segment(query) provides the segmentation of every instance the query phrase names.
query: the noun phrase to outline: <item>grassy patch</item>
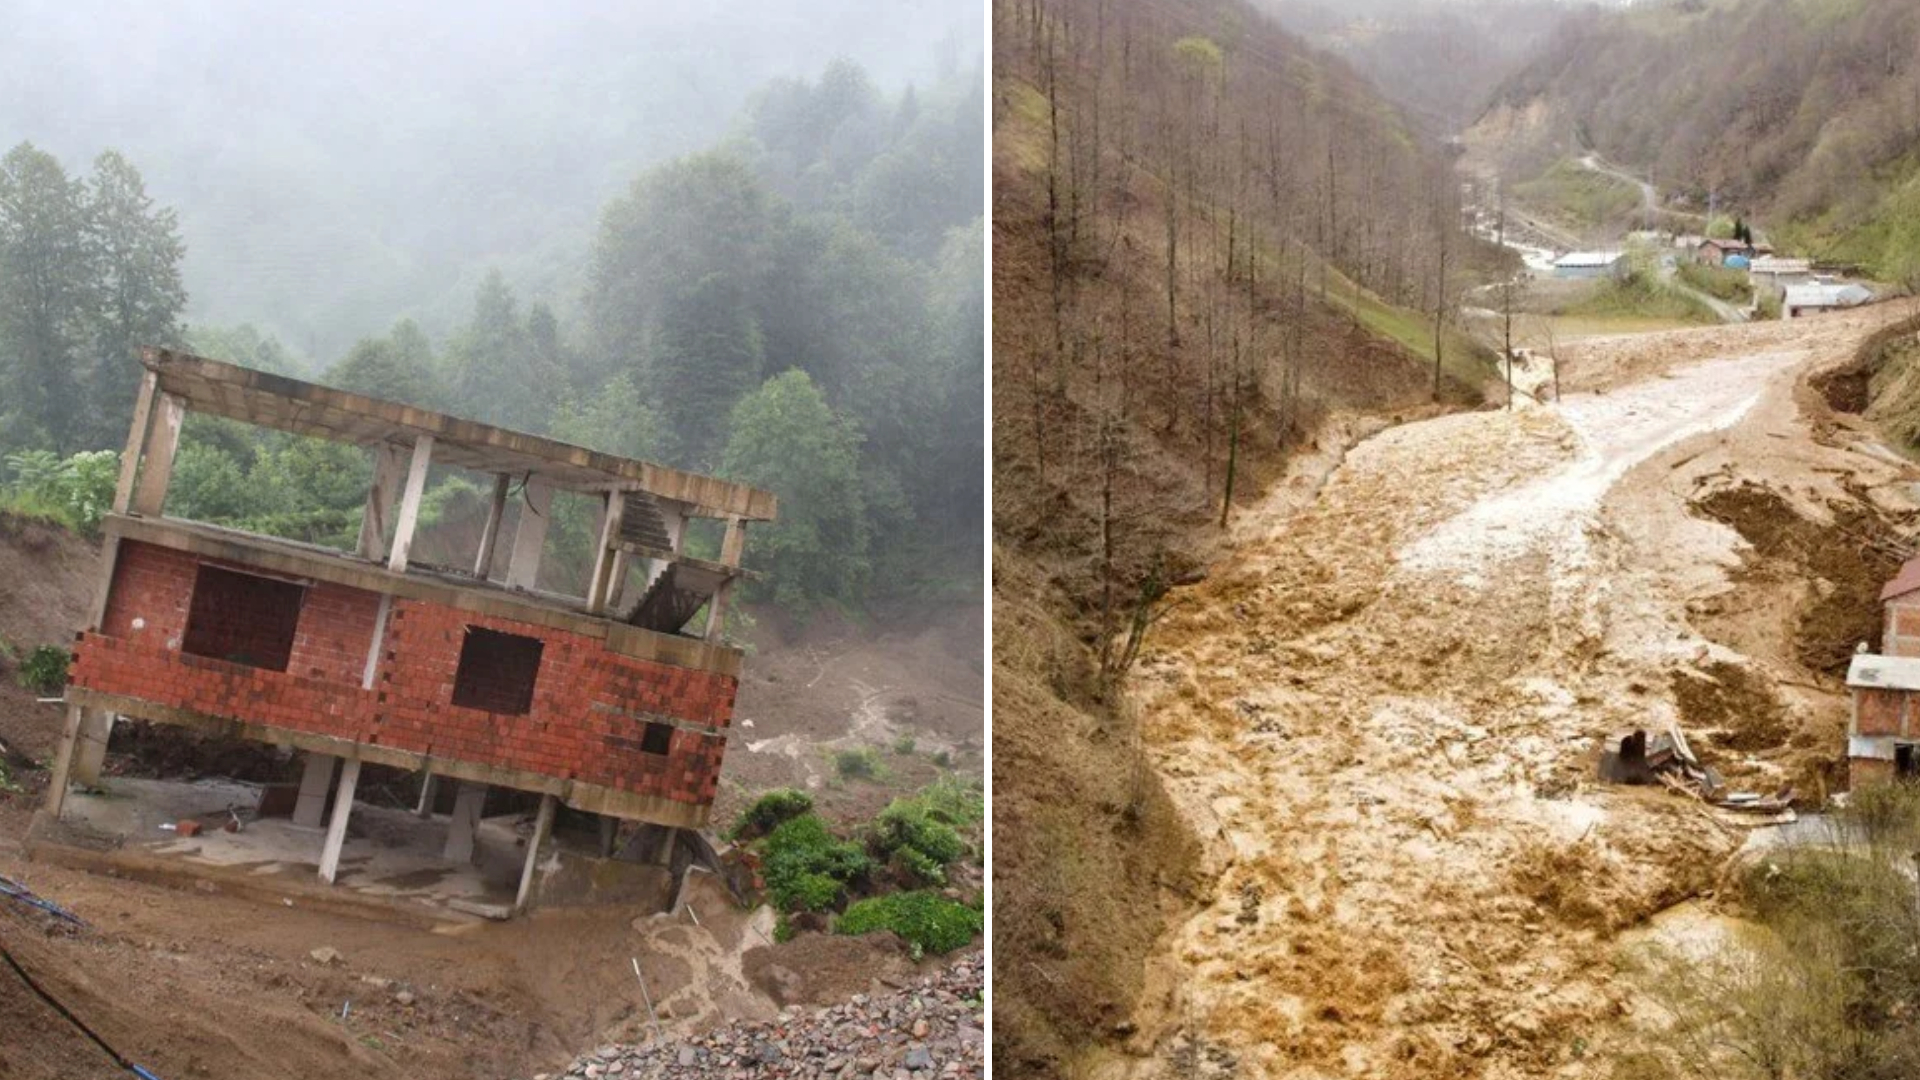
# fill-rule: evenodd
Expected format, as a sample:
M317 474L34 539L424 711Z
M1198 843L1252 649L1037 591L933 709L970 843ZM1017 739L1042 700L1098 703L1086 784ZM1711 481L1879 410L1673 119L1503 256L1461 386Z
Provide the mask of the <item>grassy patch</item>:
M874 749L864 747L837 751L834 756L834 764L837 775L843 780L864 779L876 779L883 775L883 767Z
M1635 274L1624 280L1607 281L1583 297L1553 310L1552 315L1607 318L1632 317L1677 321L1690 324L1713 324L1719 321L1715 313L1698 299L1664 286L1649 275Z
M1374 335L1390 340L1429 363L1434 357L1433 321L1430 315L1394 306L1335 271L1330 274L1328 301L1347 312ZM1469 387L1477 386L1493 372L1494 356L1467 335L1450 326L1443 329L1442 340L1446 349L1442 365L1445 374Z
M1612 175L1589 170L1572 159L1561 159L1539 178L1514 185L1514 194L1520 201L1546 215L1584 230L1615 225L1631 220L1643 207L1642 193L1636 186Z
M855 935L890 930L909 943L916 955L926 953L943 954L967 945L982 929L983 919L979 910L932 893L924 891L892 894L860 901L852 905L834 924L836 933Z
M1748 274L1739 270L1683 262L1678 266L1677 275L1681 281L1695 289L1729 303L1742 305L1752 302L1753 291Z

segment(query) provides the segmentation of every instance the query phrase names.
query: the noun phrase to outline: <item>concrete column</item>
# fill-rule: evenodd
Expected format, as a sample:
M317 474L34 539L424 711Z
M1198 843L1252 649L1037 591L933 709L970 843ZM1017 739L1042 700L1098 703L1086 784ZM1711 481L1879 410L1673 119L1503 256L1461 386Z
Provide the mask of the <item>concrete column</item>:
M431 818L437 794L439 776L428 771L423 778L421 794L415 811L416 816L424 819Z
M510 555L506 584L510 587L532 589L535 584L552 510L552 489L544 480L534 477L528 479L523 489L523 504Z
M330 784L338 757L317 753L307 753L292 820L295 825L317 829L322 823Z
M61 740L52 767L45 808L51 819L58 821L62 813L83 718L83 707L77 704L69 704Z
M536 820L534 832L528 843L528 850L513 909L515 915L525 911L529 902L536 868L543 849L550 835L558 801L550 794L543 794Z
M619 819L612 816L603 814L598 817L599 835L599 854L602 859L612 857L616 847L619 824Z
M408 565L409 557L423 497L434 441L432 436L422 435L417 437L413 446L399 512L394 541L388 559L388 568L395 573L404 573Z
M614 584L613 572L618 554L619 532L623 516L624 498L617 492L609 492L605 497L596 534L598 538L594 563L590 576L586 598L588 613L598 615L604 611Z
M502 473L495 476L495 482L488 514L475 564L474 576L482 581L489 580L511 480L508 474Z
M136 399L134 413L126 446L121 458L120 470L112 505L112 513L125 514L130 506L142 453L146 443L148 429L157 393L157 375L149 369L143 375Z
M377 562L386 559L386 528L393 519L393 508L405 478L408 456L406 446L384 443L374 448L374 471L363 513L363 519L355 551L360 557Z
M481 817L488 786L484 784L462 781L458 787L443 855L448 861L465 864L473 860L476 830Z
M319 876L329 884L335 882L362 762L357 757L344 760L319 867Z
M145 442L145 462L134 491L131 506L133 513L149 517L161 517L178 446L185 410L183 401L177 395L161 393L157 402L158 408Z
M85 708L83 714L74 754L71 775L72 782L87 786L97 786L100 781L113 723L113 715L101 709Z

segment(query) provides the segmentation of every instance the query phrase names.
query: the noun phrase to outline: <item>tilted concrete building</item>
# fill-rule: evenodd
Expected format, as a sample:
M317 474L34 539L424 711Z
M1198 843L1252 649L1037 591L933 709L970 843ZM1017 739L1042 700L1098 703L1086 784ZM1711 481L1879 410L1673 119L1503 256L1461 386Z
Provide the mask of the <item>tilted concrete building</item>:
M502 786L542 796L516 906L522 906L558 804L602 815L603 836L622 819L670 829L703 827L718 785L743 654L719 639L749 523L775 517L773 495L745 486L181 353L149 349L112 512L105 518L102 578L87 626L79 633L67 691L68 715L46 808L57 821L71 782L96 782L116 714L295 748L307 755L294 820L317 827L334 792L319 855L319 876L333 882L363 762L461 781L446 847L450 859L469 853L487 786ZM190 411L361 446L372 451L366 508L356 547L350 553L162 515L184 417ZM471 563L457 568L419 566L410 559L429 468L440 463L493 476L488 518ZM584 492L601 506L585 597L535 591L555 491ZM695 559L685 551L686 523L701 516L725 521L718 560ZM521 506L511 536L499 535L514 502Z

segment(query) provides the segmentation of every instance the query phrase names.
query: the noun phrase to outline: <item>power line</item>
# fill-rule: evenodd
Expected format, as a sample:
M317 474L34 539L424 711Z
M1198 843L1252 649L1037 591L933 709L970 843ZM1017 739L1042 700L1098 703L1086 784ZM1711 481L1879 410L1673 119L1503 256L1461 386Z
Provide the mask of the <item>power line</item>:
M20 965L4 943L0 943L0 959L4 959L6 963L32 991L109 1056L117 1065L142 1080L161 1080L156 1075L143 1067L130 1061L110 1045L49 992L39 985Z

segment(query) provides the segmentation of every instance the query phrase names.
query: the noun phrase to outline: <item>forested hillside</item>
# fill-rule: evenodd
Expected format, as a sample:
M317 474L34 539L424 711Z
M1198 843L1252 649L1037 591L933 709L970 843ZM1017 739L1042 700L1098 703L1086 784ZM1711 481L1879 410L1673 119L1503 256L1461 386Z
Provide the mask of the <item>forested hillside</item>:
M596 234L567 271L581 290L568 304L527 303L496 266L466 293L467 314L442 335L405 316L405 290L363 301L390 329L309 362L324 382L636 457L727 475L772 489L782 497L782 518L749 545L749 562L771 571L771 593L790 608L969 585L982 514L982 75L977 67L887 94L859 66L842 60L813 77L777 79L752 95L724 141L637 173L602 209ZM0 494L88 526L102 504L100 455L123 444L139 344L175 345L263 369L313 376L294 350L252 324L189 324L188 270L203 256L184 243L178 214L146 196L138 170L111 151L78 178L52 154L23 142L0 162L0 452L8 456ZM357 529L367 469L363 450L250 432L231 423L190 420L168 511L318 542L347 543ZM483 494L470 477L436 473L427 527L483 514ZM559 543L584 549L590 512L581 499L558 510ZM562 553L547 571L559 586L577 569Z
M548 302L564 319L575 316L584 284L582 260L602 207L644 169L712 145L758 91L774 80L812 77L835 55L859 63L887 94L957 76L972 66L980 47L978 14L935 5L823 0L801 10L770 0L713 5L471 2L457 5L345 0L325 6L189 2L150 7L109 0L11 0L0 39L0 148L26 139L75 164L112 146L140 165L159 201L176 208L191 258L183 269L195 323L253 323L321 366L403 315L438 337L459 324L487 270L497 267L525 298Z
M1092 1046L1126 1040L1125 1022L1143 986L1142 960L1193 874L1193 845L1142 755L1124 684L1140 638L1163 608L1167 587L1195 572L1221 525L1278 473L1291 450L1317 437L1329 409L1420 411L1476 403L1488 365L1446 319L1460 292L1498 258L1461 235L1456 185L1445 159L1346 65L1306 47L1240 0L1048 0L995 5L994 188L994 368L996 1064L1010 1076L1065 1074Z
M1286 28L1350 63L1411 117L1438 135L1451 136L1476 118L1495 86L1528 59L1569 12L1594 4L1559 0L1474 0L1470 4L1443 0L1259 0Z
M1676 192L1696 211L1713 204L1763 221L1776 240L1828 259L1861 264L1885 280L1920 281L1920 93L1920 7L1907 0L1656 0L1616 12L1589 12L1567 20L1535 61L1505 83L1470 138L1490 146L1516 179L1537 173L1586 146Z

